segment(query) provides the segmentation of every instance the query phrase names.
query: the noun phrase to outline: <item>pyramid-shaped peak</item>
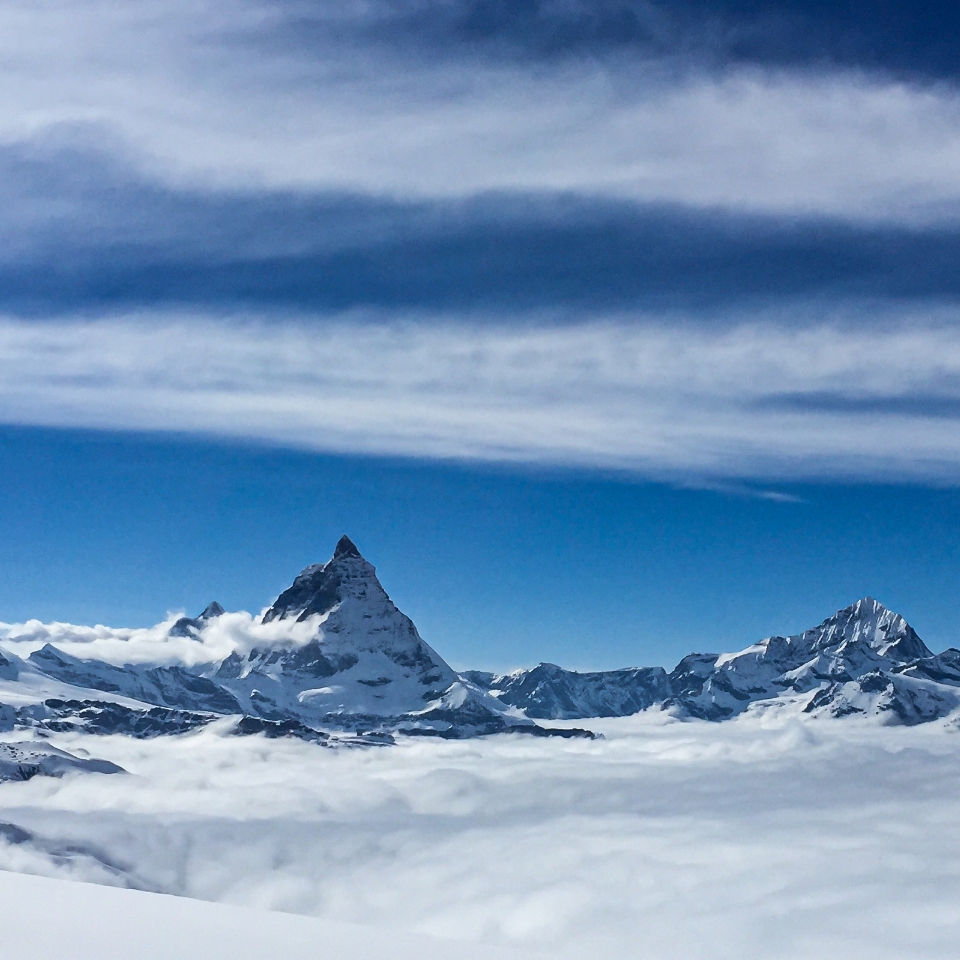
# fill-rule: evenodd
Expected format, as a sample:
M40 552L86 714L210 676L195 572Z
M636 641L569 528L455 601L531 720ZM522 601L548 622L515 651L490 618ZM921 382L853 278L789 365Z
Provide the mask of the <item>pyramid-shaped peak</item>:
M197 619L204 621L217 618L223 615L226 611L217 601L213 601L202 612Z
M352 558L362 559L362 556L356 546L347 535L343 535L338 542L334 551L333 559Z
M310 615L327 613L348 596L378 597L390 602L376 577L375 568L364 559L353 542L345 534L338 542L332 557L327 563L309 565L297 576L292 585L279 596L273 605L263 616L263 623L278 619L305 619Z
M872 597L867 596L840 610L817 627L805 632L802 636L820 649L846 641L865 642L882 656L906 660L932 656L931 652L904 618Z

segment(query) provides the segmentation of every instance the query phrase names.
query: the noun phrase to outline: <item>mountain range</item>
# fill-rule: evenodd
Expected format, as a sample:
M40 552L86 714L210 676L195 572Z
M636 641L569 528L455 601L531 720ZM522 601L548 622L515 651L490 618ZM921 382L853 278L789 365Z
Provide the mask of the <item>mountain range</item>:
M0 625L0 729L33 728L36 732L78 730L144 737L180 733L212 723L224 723L231 733L298 737L326 745L388 743L398 734L460 738L508 732L540 736L592 736L587 730L544 727L543 721L617 717L657 708L680 718L722 721L751 710L789 709L801 715L839 718L859 714L907 725L943 718L960 708L960 650L933 654L904 619L869 597L860 600L799 635L767 638L735 654L689 654L670 673L660 666L578 673L549 663L503 675L479 671L457 672L421 638L414 623L394 605L380 583L375 570L347 537L341 538L329 562L308 566L260 617L229 613L213 602L196 618L180 617L143 632L38 624Z

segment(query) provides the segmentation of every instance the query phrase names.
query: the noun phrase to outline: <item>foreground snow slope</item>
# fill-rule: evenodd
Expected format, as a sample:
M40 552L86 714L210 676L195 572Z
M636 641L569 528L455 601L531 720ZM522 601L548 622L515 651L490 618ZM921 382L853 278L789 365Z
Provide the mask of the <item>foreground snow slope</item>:
M852 960L956 960L960 929L960 734L952 721L889 728L854 716L841 722L809 723L787 708L715 723L673 720L659 711L595 722L604 740L555 740L513 735L461 741L402 739L389 750L324 750L308 742L222 735L216 724L183 736L138 740L121 736L55 735L53 744L77 756L86 748L128 770L127 776L79 775L0 784L0 819L13 826L0 831L0 868L170 893L242 906L255 929L262 909L280 910L397 932L397 938L431 936L510 950L539 952L555 960L770 960L820 960L827 955ZM44 902L43 909L56 923L57 903ZM445 956L464 953L456 942Z
M0 902L6 919L1 937L3 956L15 960L234 960L419 960L449 960L452 951L463 960L518 960L531 954L466 943L451 944L423 935L416 936L354 924L235 907L144 892L23 875L0 871Z

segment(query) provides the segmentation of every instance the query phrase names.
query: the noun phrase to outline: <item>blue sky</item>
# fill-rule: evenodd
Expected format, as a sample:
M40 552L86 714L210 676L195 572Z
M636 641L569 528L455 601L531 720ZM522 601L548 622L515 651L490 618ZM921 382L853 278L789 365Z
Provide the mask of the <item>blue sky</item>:
M214 598L232 609L258 610L270 603L302 566L327 556L344 530L373 562L392 597L456 666L508 669L545 659L587 669L660 663L671 666L689 651L736 649L765 635L802 629L868 592L903 613L930 644L939 649L957 641L960 617L955 600L960 499L957 489L870 485L802 484L782 489L794 499L770 500L748 489L693 489L582 470L496 468L367 457L339 457L186 438L10 428L0 431L0 452L18 468L0 473L0 562L10 574L0 581L0 608L9 622L33 617L88 623L151 624L180 606L195 614Z
M0 516L0 619L51 618L145 623L178 606L266 604L305 562L324 558L342 531L354 536L427 637L457 665L508 667L548 659L580 667L670 661L691 649L739 647L768 632L801 629L867 592L899 609L935 647L957 641L951 602L960 442L960 14L954 4L505 0L229 0L219 3L6 3L0 15L0 109Z

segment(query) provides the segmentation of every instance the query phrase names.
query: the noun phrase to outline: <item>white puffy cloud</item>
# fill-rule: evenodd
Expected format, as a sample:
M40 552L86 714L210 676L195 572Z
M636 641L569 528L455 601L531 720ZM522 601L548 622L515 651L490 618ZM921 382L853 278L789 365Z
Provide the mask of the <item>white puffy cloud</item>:
M59 622L47 623L31 620L21 624L0 624L0 643L7 650L24 659L48 643L68 654L83 659L101 660L119 666L137 663L194 665L217 662L235 652L245 657L255 647L274 646L291 647L305 644L315 637L321 618L315 615L301 622L275 620L262 624L258 618L246 612L230 612L207 622L198 636L170 636L169 631L181 614L173 614L161 623L149 628L115 628L102 625L84 626Z

